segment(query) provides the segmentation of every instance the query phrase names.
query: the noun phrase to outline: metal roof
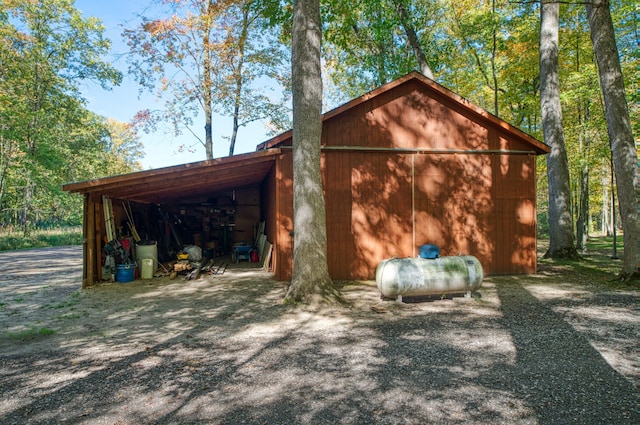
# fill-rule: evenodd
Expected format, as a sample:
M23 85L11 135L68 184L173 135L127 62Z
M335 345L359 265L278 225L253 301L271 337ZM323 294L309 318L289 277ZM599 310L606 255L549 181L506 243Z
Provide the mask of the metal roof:
M224 190L249 186L261 183L273 164L277 155L280 154L280 149L271 149L263 151L256 152L156 169L148 170L126 174L67 184L63 186L63 190L73 193L104 195L112 198L144 203L162 204L180 200L200 197Z

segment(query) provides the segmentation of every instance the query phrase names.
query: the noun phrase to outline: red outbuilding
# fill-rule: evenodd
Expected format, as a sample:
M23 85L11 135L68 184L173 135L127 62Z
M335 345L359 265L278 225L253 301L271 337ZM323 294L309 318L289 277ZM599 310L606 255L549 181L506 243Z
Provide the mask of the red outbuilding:
M480 260L486 274L527 274L536 272L536 156L549 153L548 146L420 74L413 72L324 114L322 136L322 167L327 217L328 259L329 272L333 279L373 279L376 266L384 258L417 256L420 245L431 244L439 247L441 256L463 254L473 255ZM291 130L260 144L254 153L66 185L65 190L85 194L85 285L100 280L100 255L104 234L101 215L104 197L113 200L115 215L122 214L118 207L125 200L137 209L162 208L165 216L193 217L198 224L185 233L191 234L190 243L218 247L221 254L239 240L257 243L256 223L265 223L260 228L272 246L270 265L277 279L288 280L292 273L293 215L292 173L292 135Z

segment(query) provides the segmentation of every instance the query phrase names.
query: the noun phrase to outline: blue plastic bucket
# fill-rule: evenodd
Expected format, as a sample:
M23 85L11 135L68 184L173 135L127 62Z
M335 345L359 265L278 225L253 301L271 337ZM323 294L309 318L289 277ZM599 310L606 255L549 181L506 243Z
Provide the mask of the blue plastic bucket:
M123 283L129 282L134 280L134 274L136 266L135 262L130 264L120 264L116 265L116 281Z

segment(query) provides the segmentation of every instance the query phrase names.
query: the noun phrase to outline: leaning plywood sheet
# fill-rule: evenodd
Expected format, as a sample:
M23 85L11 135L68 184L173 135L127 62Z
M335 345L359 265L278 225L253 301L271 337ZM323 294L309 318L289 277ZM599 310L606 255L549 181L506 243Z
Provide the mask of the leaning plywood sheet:
M258 238L256 242L256 246L258 250L261 259L262 257L263 259L265 252L265 246L267 241L266 237L267 236L263 234L258 237Z
M265 271L270 271L271 269L271 264L270 266L273 245L267 241L266 240L265 247L265 254L261 257L263 260L263 266L262 266Z

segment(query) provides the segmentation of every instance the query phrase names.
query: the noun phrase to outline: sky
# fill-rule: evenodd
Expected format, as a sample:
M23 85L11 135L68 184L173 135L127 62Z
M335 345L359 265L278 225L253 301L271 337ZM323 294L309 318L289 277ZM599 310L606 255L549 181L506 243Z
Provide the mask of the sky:
M111 61L123 74L123 83L109 91L102 89L99 84L91 82L85 84L81 89L88 102L88 108L97 114L123 122L129 122L136 112L145 109L155 109L161 107L153 94L146 94L139 98L139 85L126 74L127 68L126 61L118 56L126 52L126 45L121 36L122 26L135 19L136 14L144 10L149 4L151 0L76 0L75 6L86 17L93 16L101 19L106 29L104 35L112 41L112 53L106 60ZM140 161L144 169L152 169L198 161L206 159L204 148L194 137L186 134L176 138L169 129L164 129L150 135L140 131L141 141L144 145L145 157ZM254 151L258 144L268 139L267 130L262 122L257 122L249 126L240 128L234 152L236 154ZM228 138L231 134L232 122L230 118L214 118L213 133L214 141L214 158L228 155L229 145ZM192 145L196 148L194 152L178 152L178 148L181 144ZM198 126L204 139L204 117Z

